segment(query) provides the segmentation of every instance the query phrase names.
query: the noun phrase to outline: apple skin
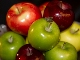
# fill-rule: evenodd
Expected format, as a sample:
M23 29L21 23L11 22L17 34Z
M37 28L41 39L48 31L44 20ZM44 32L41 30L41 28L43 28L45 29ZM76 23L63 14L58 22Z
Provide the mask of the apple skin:
M20 34L26 36L29 28L32 23L36 20L42 17L41 14L41 13L38 7L35 5L31 3L27 2L19 2L21 3L17 3L11 6L9 10L7 11L6 18L7 24L11 30Z
M40 11L41 11L42 16L43 18L44 11L49 2L50 1L48 1L44 3L39 6Z
M6 24L0 24L0 36L9 30Z
M60 41L64 41L70 43L75 47L77 51L80 51L80 23L76 21L74 21L71 26L67 29L65 30L60 33Z
M46 60L77 60L77 52L75 48L72 44L68 43L69 42L60 41L54 48L44 53L45 59Z
M44 11L43 17L53 17L53 19L58 25L60 29L60 31L62 31L66 29L70 26L71 26L72 22L73 24L74 18L75 16L73 15L75 15L72 9L72 6L68 3L63 1L57 0L53 0L49 2Z
M43 52L40 51L34 48L29 44L26 44L22 46L18 51L16 55L16 60L44 60L44 57Z
M16 54L20 47L26 44L25 41L25 39L20 35L12 31L9 31L0 36L0 56L1 60L15 60Z
M58 26L52 19L52 22L45 21L48 19L44 18L41 18L39 19L33 23L32 24L29 29L28 32L27 41L28 39L29 44L33 45L31 46L39 50L46 51L52 48L58 43L59 39L60 31Z

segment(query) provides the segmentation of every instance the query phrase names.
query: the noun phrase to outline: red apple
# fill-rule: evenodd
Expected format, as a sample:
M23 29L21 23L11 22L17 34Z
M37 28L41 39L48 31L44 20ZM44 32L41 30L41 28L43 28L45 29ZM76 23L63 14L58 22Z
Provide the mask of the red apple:
M39 8L41 12L41 13L43 17L44 11L45 9L49 2L50 1L46 2L40 5Z
M12 6L11 7L8 11L6 17L7 24L11 30L18 33L23 35L27 35L28 30L31 24L36 20L42 17L41 14L41 13L38 7L35 5L31 3L27 2L23 2L15 4Z
M22 46L18 51L16 55L16 60L44 60L44 56L42 52L38 50L37 50L30 45L31 44L27 44L23 46Z
M69 3L61 1L56 0L54 1L49 2L44 11L44 13L43 17L53 17L53 19L58 25L60 29L60 31L62 31L68 28L72 23L74 19L74 13L72 9L72 7Z

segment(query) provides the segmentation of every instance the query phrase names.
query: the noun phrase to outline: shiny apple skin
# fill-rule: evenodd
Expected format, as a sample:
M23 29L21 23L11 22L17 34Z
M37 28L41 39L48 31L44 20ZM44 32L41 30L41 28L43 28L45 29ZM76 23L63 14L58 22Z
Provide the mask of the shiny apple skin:
M66 29L71 26L71 25L73 22L75 18L75 16L73 15L75 15L72 9L72 7L69 3L61 1L55 1L57 0L49 2L44 11L44 13L43 17L53 17L53 19L58 25L60 29L60 31L62 31Z
M26 36L30 25L36 20L42 17L41 14L41 13L38 7L35 5L31 3L27 2L23 2L15 4L12 6L11 7L8 11L6 17L7 24L11 30L18 33Z
M66 42L60 41L54 48L44 53L45 55L45 60L77 60L77 52L75 48L72 44Z
M0 56L1 60L15 60L16 54L20 47L21 47L26 44L25 41L25 39L20 35L12 31L8 31L6 32L0 36Z
M38 50L37 50L30 45L31 44L27 44L23 46L22 46L17 53L16 58L16 60L44 60L44 56L42 52Z
M31 45L32 46L36 49L39 50L43 51L47 51L53 48L60 40L59 41L60 31L58 26L51 18L52 21L51 22L47 20L49 20L49 18L45 19L47 18L41 18L39 19L33 23L30 27L28 31L28 34L26 40L28 40L28 41Z

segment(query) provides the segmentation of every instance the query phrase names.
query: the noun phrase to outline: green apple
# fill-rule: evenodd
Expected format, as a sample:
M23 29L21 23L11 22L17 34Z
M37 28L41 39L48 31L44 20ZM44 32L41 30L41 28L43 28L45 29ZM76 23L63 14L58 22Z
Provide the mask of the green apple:
M71 43L76 49L78 51L80 51L80 23L76 21L74 21L71 26L67 29L60 33L60 41L63 41Z
M60 34L60 30L58 26L52 19L53 18L41 18L39 19L33 23L30 27L28 31L28 35L27 38L30 44L35 48L39 50L46 51L54 47L58 42L59 40L60 42L59 38Z
M50 50L45 52L44 54L45 58L45 60L77 60L77 52L75 48L72 44L68 43L69 42L60 41L54 48Z
M29 42L26 36L26 44L29 44Z
M0 37L0 56L1 60L15 60L16 55L20 47L24 45L25 43L26 45L25 40L21 35L20 35L12 31L9 31L5 33L1 36Z

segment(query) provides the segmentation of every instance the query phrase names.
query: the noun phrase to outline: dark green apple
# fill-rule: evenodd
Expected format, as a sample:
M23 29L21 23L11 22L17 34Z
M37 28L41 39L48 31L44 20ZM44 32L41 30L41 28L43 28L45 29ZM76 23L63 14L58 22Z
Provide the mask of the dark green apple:
M60 41L54 48L44 53L45 55L45 60L77 60L77 51L73 45L67 42Z
M20 47L24 45L25 43L25 39L20 35L14 32L10 31L7 32L0 36L0 56L1 60L15 60L16 54Z
M53 48L58 42L59 40L60 31L58 25L51 19L53 18L41 18L39 19L32 24L29 29L28 33L27 40L29 40L29 43L35 48L39 50L46 51Z

